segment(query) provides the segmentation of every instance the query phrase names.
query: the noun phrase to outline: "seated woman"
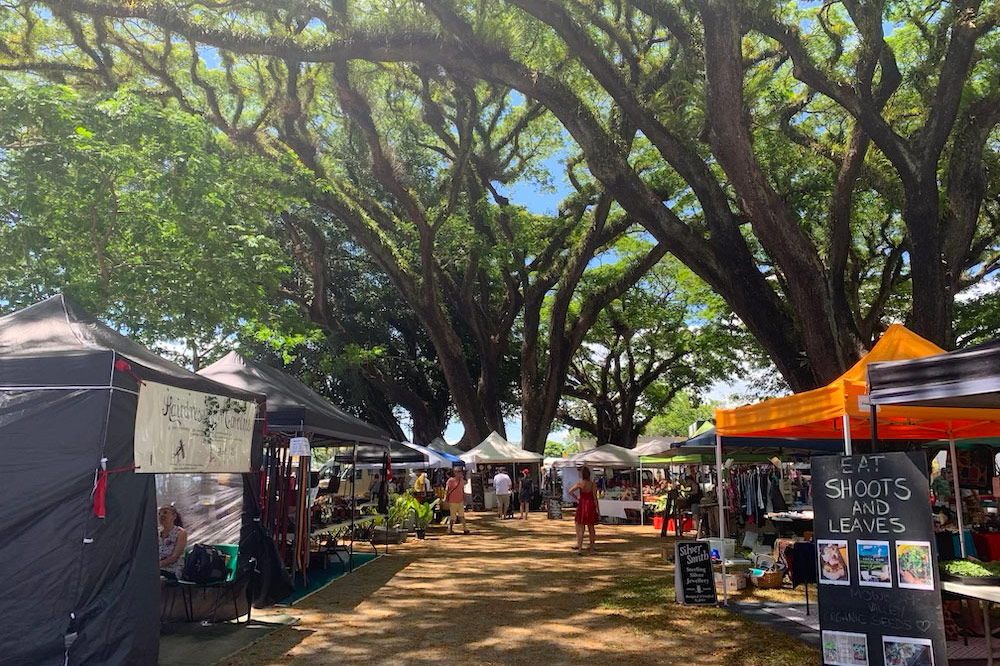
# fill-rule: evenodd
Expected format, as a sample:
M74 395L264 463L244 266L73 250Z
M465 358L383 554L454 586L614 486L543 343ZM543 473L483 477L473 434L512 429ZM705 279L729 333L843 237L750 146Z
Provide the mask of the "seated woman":
M183 557L188 535L183 527L183 521L180 515L172 505L163 505L158 510L159 562L160 574L170 580L178 580L183 564Z

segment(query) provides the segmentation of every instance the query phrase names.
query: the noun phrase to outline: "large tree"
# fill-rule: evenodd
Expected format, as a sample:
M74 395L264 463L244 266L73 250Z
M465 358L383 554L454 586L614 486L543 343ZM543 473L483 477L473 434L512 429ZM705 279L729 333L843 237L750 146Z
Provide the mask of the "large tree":
M508 86L416 63L389 67L344 59L320 62L275 54L264 57L234 48L206 48L200 36L153 22L113 21L72 11L66 4L47 10L25 3L19 15L26 31L7 53L25 60L13 68L96 88L123 86L176 103L180 108L209 119L228 136L278 160L306 206L325 215L301 214L295 209L282 216L296 256L308 274L308 292L293 297L315 324L333 331L337 319L329 304L330 273L324 217L340 223L387 277L430 339L465 432L465 444L473 444L493 430L502 432L515 386L509 383L508 365L517 358L514 329L526 299L537 313L543 295L560 280L564 301L592 258L627 229L629 221L606 224L611 200L591 187L566 213L551 217L531 216L501 192L522 178L544 179L538 161L563 140L540 104L514 101ZM662 244L637 261L622 281L597 297L584 317L555 316L571 338L556 337L554 363L532 363L545 402L539 403L535 392L522 393L522 402L546 405L533 422L531 448L542 447L558 402L569 356L603 302L634 281L665 252ZM345 13L296 15L297 8L249 13L246 27L306 36L317 33L349 35ZM78 47L63 54L75 63L47 66L37 61L46 40L61 36ZM537 346L537 329L525 344L530 355ZM41 21L49 28L43 36L32 28Z
M314 218L309 225L304 225L305 218L326 217L318 210L298 208L294 219L287 219L285 246L295 260L278 291L279 300L268 313L246 324L241 334L241 345L254 355L288 371L345 409L388 430L397 438L406 439L401 422L408 426L414 441L426 444L444 433L453 412L450 396L433 346L414 314L393 287L386 275L334 220ZM310 241L303 238L303 229L322 234ZM463 341L468 348L474 346L466 334Z
M731 314L707 286L676 261L668 259L661 262L635 285L603 309L573 358L560 417L563 422L593 435L599 444L610 443L631 448L653 418L664 412L681 392L698 397L714 383L731 375L740 360L740 339L730 331ZM598 282L581 288L581 295L614 277L619 269L612 263L588 280Z
M321 190L324 205L344 218L415 308L434 340L462 421L479 433L493 420L473 400L490 386L473 380L441 307L429 301L441 282L424 253L437 237L434 214L448 195L430 200L413 196L367 103L375 73L407 71L435 94L460 99L461 81L517 90L526 99L525 114L542 107L557 117L582 154L589 173L623 210L725 298L796 391L823 383L842 371L896 314L904 315L918 332L943 345L951 344L953 296L995 269L996 233L986 212L997 207L995 186L985 175L996 148L991 141L1000 116L994 68L998 13L996 1L917 2L898 0L809 4L699 0L676 4L655 0L604 2L531 0L479 3L445 0L344 2L331 11L319 2L196 4L68 0L49 3L23 3L6 17L2 67L106 84L159 81L158 91L210 116L232 136L266 144L275 137L323 182L335 182L316 137L339 121L334 113L308 114L302 102L336 102L366 145L376 200L336 187ZM407 229L422 249L402 272L389 229ZM217 52L225 71L205 72L200 56ZM457 174L467 152L448 151L448 171ZM455 121L443 125L460 148L463 126ZM323 95L322 81L334 81L335 95ZM37 29L53 16L57 29ZM282 118L260 132L274 112Z
M275 211L282 206L280 193L266 186L274 176L269 163L235 152L202 121L126 94L100 97L82 96L63 86L20 88L0 84L0 207L5 221L0 227L0 298L4 309L18 309L61 291L142 342L197 369L219 344L240 330L242 321L264 313L288 265L271 233Z

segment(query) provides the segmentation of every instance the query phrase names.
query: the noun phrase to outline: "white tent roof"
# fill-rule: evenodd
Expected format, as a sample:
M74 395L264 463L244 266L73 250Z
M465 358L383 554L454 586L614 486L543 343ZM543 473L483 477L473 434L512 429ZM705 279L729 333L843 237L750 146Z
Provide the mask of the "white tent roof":
M606 444L589 451L583 452L553 463L557 467L578 467L586 465L591 467L612 468L630 468L639 466L639 457L635 455L634 451L612 444Z
M539 462L543 459L542 455L527 451L507 441L496 432L492 432L484 441L470 451L462 453L459 457L467 463L474 464L505 463L520 463Z
M687 440L685 437L656 437L646 440L640 440L637 446L632 450L633 454L639 457L648 456L658 456L677 446L678 444Z

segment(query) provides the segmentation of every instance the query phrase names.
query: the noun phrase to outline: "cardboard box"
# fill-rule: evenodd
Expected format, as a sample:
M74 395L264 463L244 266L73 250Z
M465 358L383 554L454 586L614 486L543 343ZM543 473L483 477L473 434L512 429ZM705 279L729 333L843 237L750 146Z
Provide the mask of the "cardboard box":
M747 588L747 579L746 575L742 573L736 574L731 574L727 573L725 577L726 581L726 588L728 592L733 593ZM721 572L715 572L715 583L718 590L722 591L723 579Z

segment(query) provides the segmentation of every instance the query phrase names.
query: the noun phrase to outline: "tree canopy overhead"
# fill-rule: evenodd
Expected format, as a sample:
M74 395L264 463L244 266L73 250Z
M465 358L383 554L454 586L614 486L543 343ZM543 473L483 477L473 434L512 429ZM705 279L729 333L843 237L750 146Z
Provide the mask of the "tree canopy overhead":
M16 88L0 84L0 202L7 222L0 227L0 279L6 308L24 307L63 289L88 308L104 315L145 344L157 347L167 340L176 344L160 350L180 357L196 368L218 340L237 332L246 318L264 314L270 306L270 295L289 268L270 232L272 217L283 204L266 185L274 176L270 164L235 153L199 120L125 93L100 98L84 97L65 87Z
M308 204L334 216L373 259L412 309L433 344L461 420L474 438L502 420L503 360L517 347L514 328L524 311L520 392L526 422L547 429L563 386L569 360L592 321L588 316L628 288L630 278L669 251L723 297L796 391L836 377L894 320L904 319L920 334L946 347L954 343L954 297L998 269L998 182L996 178L1000 90L997 71L999 5L996 0L852 0L813 2L698 0L506 0L488 3L450 0L302 2L116 2L109 0L68 0L60 2L18 2L1 20L0 68L92 88L127 90L208 119L226 136L276 160ZM566 308L589 261L636 224L657 242L591 310ZM564 153L574 193L556 217L529 216L501 193L516 179L541 177L539 156ZM317 272L301 307L323 326L321 279ZM307 217L290 220L308 249L317 241Z

